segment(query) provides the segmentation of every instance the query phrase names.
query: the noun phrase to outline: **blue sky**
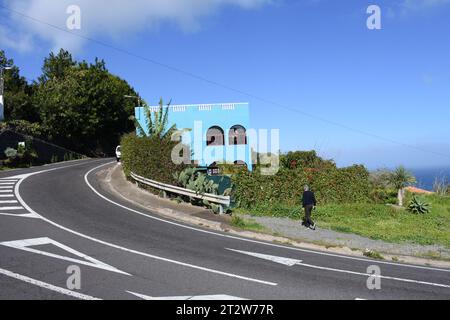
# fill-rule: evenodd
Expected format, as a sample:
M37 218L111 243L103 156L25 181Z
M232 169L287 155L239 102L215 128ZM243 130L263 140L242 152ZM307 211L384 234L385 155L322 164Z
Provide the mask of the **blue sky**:
M339 165L363 163L372 168L403 164L411 168L450 166L450 36L450 0L339 0L173 0L99 1L1 0L2 5L14 9L16 13L0 8L0 45L21 69L23 75L30 79L37 78L44 58L51 50L63 46L71 50L77 59L93 60L97 56L105 59L110 71L126 79L150 103L156 103L160 96L177 103L251 102L251 125L255 128L280 128L281 150L316 149L325 157L334 158ZM206 78L252 95L248 96L167 69L23 17L18 12L64 29L67 16L65 10L69 4L79 4L82 15L82 28L74 33L105 42L138 55ZM371 4L379 5L382 11L382 30L368 30L366 9Z

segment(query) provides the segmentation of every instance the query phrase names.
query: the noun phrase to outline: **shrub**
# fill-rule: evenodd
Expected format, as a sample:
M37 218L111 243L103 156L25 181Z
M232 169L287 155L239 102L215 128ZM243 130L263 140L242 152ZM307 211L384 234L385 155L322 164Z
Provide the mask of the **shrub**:
M367 170L362 166L354 166L352 167L340 169L331 167L324 169L317 169L313 168L309 169L297 168L295 169L281 168L277 174L272 176L263 176L257 168L252 172L242 172L232 177L233 183L236 189L236 197L237 205L243 208L252 208L254 205L272 207L276 204L288 206L298 205L302 196L304 184L308 184L316 194L319 204L339 203L368 202L370 193L369 174Z
M174 177L173 173L182 171L186 166L182 164L178 165L173 162L171 156L172 149L179 143L171 140L170 136L163 139L156 137L139 137L132 133L124 136L121 141L122 162L125 173L128 177L131 171L144 177L164 183L176 185L177 181Z
M317 168L332 167L336 167L335 163L330 160L325 160L318 156L315 150L311 151L292 151L287 153L280 156L280 162L281 166L288 169L305 168Z
M16 158L18 154L18 151L15 149L11 148L7 148L4 152L5 155L10 161Z
M370 200L375 203L382 204L390 204L395 205L397 202L397 191L391 189L375 188L370 191Z
M5 150L5 154L8 159L4 163L11 167L27 167L32 165L38 158L36 151L32 148L31 144L31 140L27 140L25 147L20 145L17 150L12 148L8 148Z
M428 203L423 199L414 195L408 206L408 211L415 214L426 214L430 212L430 204Z

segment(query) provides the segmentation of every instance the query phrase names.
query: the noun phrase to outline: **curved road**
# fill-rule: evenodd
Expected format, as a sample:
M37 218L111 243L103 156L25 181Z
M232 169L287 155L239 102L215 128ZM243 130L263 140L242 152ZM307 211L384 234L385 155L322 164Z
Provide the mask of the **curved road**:
M168 220L134 206L102 189L96 180L96 172L114 164L109 160L85 160L48 166L0 173L0 299L176 299L302 299L450 299L450 270L400 264L329 254L235 237L224 233L218 233ZM381 275L369 277L373 271L379 271Z

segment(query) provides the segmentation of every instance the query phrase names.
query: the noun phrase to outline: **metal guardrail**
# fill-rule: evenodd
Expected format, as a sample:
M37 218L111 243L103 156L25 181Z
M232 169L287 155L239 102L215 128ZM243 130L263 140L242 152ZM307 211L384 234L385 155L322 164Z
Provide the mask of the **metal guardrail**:
M226 196L210 194L207 193L203 194L198 193L192 190L159 182L142 177L132 172L131 173L131 177L136 181L154 188L168 192L181 195L188 196L193 198L202 200L206 200L212 203L218 204L220 207L220 212L222 215L224 207L229 207L231 202L230 196Z

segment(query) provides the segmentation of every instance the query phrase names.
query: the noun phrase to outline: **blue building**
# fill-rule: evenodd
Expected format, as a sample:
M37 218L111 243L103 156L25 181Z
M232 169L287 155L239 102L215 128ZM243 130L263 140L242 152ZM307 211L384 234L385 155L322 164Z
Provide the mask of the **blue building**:
M182 142L191 146L192 156L192 161L200 166L213 167L217 164L223 163L239 165L245 165L250 170L252 170L252 152L249 144L247 131L250 125L249 114L249 103L221 103L217 104L175 105L169 106L169 127L175 124L178 130L184 130L182 137ZM143 128L147 128L146 123L145 111L143 107L137 107L135 110L135 117ZM159 106L152 106L149 111L154 112L159 110Z

